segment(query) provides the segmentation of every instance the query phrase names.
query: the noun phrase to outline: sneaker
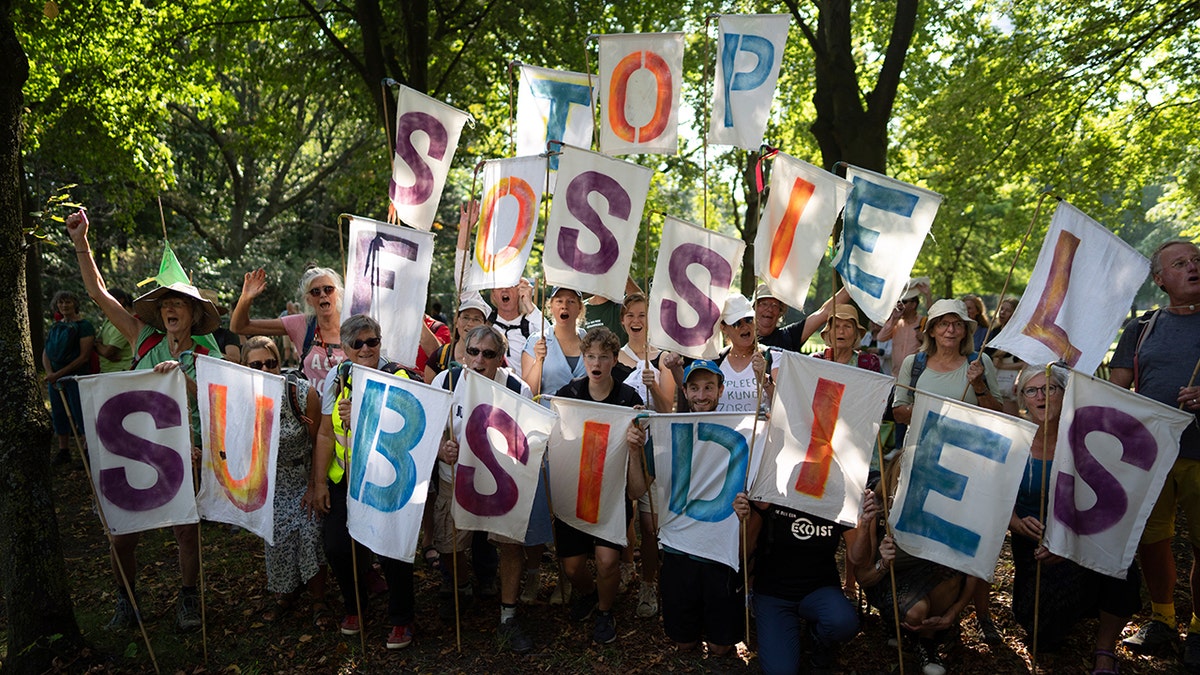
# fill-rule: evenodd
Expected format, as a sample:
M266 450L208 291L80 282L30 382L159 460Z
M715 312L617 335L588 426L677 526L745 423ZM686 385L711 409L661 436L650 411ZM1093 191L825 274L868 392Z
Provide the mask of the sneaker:
M936 644L930 639L923 638L917 640L913 650L921 665L923 675L945 675L946 669L943 664Z
M409 647L413 641L413 628L412 624L401 625L393 626L386 641L386 645L387 649L403 649Z
M340 624L340 630L341 634L350 636L357 635L361 632L360 619L358 615L346 615Z
M611 611L596 611L593 632L593 640L599 644L610 644L616 640L615 621Z
M515 653L522 654L531 651L533 647L533 641L522 629L514 617L506 621L500 623L496 633L497 642L502 649L508 649Z
M114 631L122 630L134 626L137 622L137 614L134 609L132 603L125 595L118 593L113 616L109 623L105 625L105 630Z
M619 566L620 568L620 576L618 588L618 594L624 594L627 590L633 578L634 572L634 564L632 563L621 562Z
M571 621L582 621L588 618L597 609L598 603L598 594L597 590L593 590L590 594L577 596L571 600L570 605L569 617Z
M657 584L644 582L641 583L638 595L638 603L635 612L639 618L650 618L656 616L658 612L657 589Z
M1150 620L1143 624L1135 634L1123 640L1122 644L1129 649L1141 653L1153 651L1163 646L1172 644L1178 640L1178 633L1165 623L1155 620Z
M572 594L570 580L560 574L559 581L551 595L548 602L552 605L563 605L568 603L571 599Z
M532 604L536 602L540 589L540 570L526 570L524 577L524 587L520 595L520 602L524 604Z
M977 616L977 621L984 643L990 646L995 646L1003 643L1003 637L993 621L990 617L979 619Z
M190 631L200 628L202 624L199 595L195 593L185 592L181 592L177 605L176 622L177 628L182 631Z
M1200 672L1200 633L1195 633L1189 632L1186 637L1184 644L1184 649L1183 660L1185 667L1192 672Z

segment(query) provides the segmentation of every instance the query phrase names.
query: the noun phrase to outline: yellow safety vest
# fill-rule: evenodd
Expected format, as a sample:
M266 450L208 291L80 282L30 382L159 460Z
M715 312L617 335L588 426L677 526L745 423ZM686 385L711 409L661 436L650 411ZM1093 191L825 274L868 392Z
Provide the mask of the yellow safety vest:
M334 440L334 461L330 464L327 474L330 481L336 484L340 483L345 474L350 453L350 432L340 414L338 404L341 400L350 396L352 392L352 384L350 374L352 369L347 366L344 383L335 398L332 416ZM405 379L410 379L406 371L401 369L391 373ZM384 366L391 365L388 361ZM350 362L345 362L348 366Z

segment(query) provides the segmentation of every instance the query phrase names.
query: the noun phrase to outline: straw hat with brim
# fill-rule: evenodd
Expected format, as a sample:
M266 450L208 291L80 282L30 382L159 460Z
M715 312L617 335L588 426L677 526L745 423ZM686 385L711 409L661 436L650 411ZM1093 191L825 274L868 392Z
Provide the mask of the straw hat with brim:
M217 294L215 291L208 289L199 289L201 296L208 301L212 302L220 316L224 316L228 314L229 310L224 306L220 304Z
M134 301L134 312L143 322L160 331L165 331L158 303L168 295L175 294L196 300L200 307L201 314L190 331L192 335L206 335L219 327L219 315L214 303L203 297L198 289L193 286L181 282L177 282L167 286L163 286L141 296Z
M973 335L977 326L977 322L969 318L965 303L958 299L942 299L935 302L929 309L925 326L925 333L930 334L939 317L953 314L962 319L966 328L966 335Z
M754 309L749 300L744 296L740 294L731 294L726 299L721 316L722 322L728 325L732 325L745 318L754 318L755 314Z
M847 305L838 305L834 314L829 319L820 334L828 344L829 340L825 338L832 330L834 323L834 319L848 320L853 322L857 331L857 340L861 340L868 330L860 323L858 312L854 308Z

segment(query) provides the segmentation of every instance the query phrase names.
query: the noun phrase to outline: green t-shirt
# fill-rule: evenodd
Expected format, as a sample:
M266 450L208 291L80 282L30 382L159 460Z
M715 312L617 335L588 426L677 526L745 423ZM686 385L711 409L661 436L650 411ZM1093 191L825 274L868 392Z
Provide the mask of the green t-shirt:
M104 357L100 356L100 373L106 373L130 370L133 352L132 346L120 331L109 321L104 321L97 336L97 342L119 348L119 358L115 361L111 361Z

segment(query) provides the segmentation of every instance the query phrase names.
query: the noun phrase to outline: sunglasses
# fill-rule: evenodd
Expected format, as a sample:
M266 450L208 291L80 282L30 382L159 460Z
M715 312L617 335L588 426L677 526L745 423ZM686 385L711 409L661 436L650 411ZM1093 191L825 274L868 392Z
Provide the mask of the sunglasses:
M319 298L323 295L331 295L336 291L336 287L331 285L325 285L323 286L316 286L308 290L309 295L315 298Z
M749 324L753 322L753 318L749 317L745 317L737 321L730 325L734 327L738 327Z
M363 340L361 339L357 339L349 343L350 347L355 350L358 350L365 346L371 348L377 348L381 343L381 338L377 337L374 337Z
M490 349L482 349L475 347L467 347L465 350L466 354L473 357L481 355L488 360L494 360L500 356L500 352Z
M918 298L908 298L910 299L902 300L902 304L907 304L911 303L914 304L918 303Z
M246 364L249 368L256 370L263 370L264 366L268 370L275 370L279 365L279 360L272 358L264 361L251 361Z

